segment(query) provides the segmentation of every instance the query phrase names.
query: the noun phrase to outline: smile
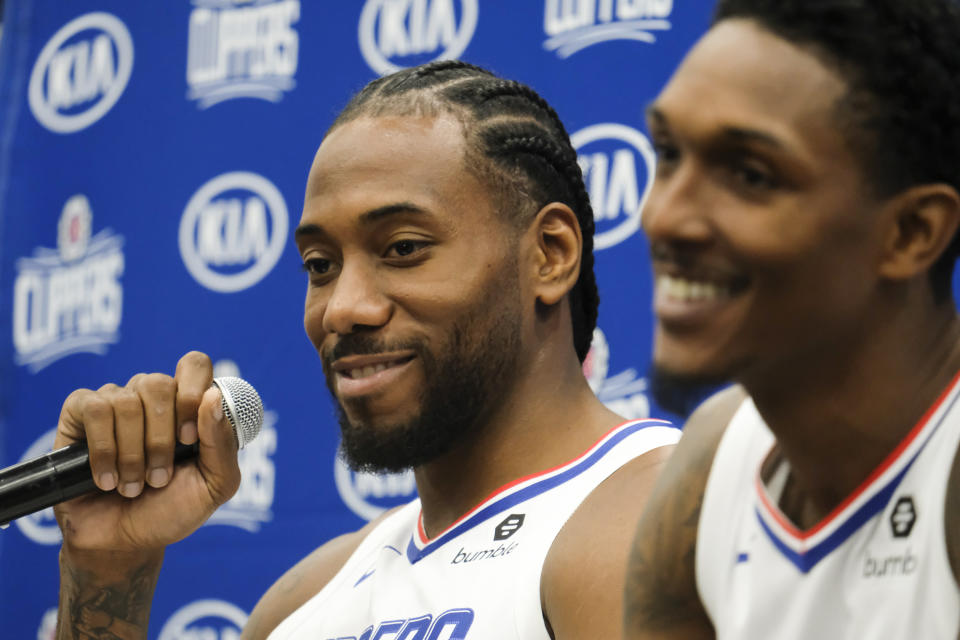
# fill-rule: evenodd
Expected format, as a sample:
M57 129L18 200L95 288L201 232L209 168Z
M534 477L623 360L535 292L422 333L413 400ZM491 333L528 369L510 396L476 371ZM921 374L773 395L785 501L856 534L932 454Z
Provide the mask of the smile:
M392 367L398 366L410 360L410 357L382 363L384 362L358 367L338 372L345 377L356 380L364 379L386 370Z
M413 354L394 354L388 354L344 357L333 364L335 375L337 396L342 400L383 393L401 382L415 357Z
M657 278L656 287L657 295L681 302L710 302L729 298L735 294L737 288L732 284L723 284L701 280L695 280L667 275L661 275Z

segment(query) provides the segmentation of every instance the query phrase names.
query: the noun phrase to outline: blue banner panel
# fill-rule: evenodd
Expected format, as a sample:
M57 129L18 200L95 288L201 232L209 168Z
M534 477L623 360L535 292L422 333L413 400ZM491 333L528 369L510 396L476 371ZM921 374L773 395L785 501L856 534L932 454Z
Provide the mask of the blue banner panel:
M299 219L308 168L325 131L351 94L382 73L441 58L460 57L531 85L554 105L573 137L595 209L597 269L602 301L598 327L584 371L602 401L629 418L663 415L648 395L651 281L638 216L653 173L653 152L643 124L643 111L708 22L711 0L358 0L350 3L291 0L168 0L160 3L113 0L7 0L0 49L0 461L5 467L50 450L61 403L72 389L125 381L137 371L170 372L182 353L195 348L211 355L218 375L242 375L257 388L265 402L266 420L261 435L240 455L244 481L237 495L194 535L170 549L156 595L150 638L235 638L257 599L284 570L327 539L348 531L415 494L412 474L374 476L352 472L337 461L338 431L318 358L302 330L305 278L290 234ZM59 532L49 510L18 520L0 534L0 618L3 638L52 638L57 600Z

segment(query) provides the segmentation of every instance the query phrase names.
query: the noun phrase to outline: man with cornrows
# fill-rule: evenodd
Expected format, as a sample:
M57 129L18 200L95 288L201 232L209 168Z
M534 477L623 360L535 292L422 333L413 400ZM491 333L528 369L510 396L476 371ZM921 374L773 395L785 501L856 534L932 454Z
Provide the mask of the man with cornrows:
M954 0L719 0L713 27L695 46L647 112L659 164L643 217L657 279L654 363L677 379L733 379L741 384L709 400L693 415L638 528L626 594L627 634L631 640L877 640L956 640L960 634L960 323L950 283L959 249L960 215L960 8ZM695 282L714 294L696 301L683 294Z
M580 370L596 322L598 299L592 256L593 216L574 149L554 110L530 88L454 60L410 69L373 81L348 104L327 133L315 157L307 182L303 214L294 236L306 271L305 329L323 363L327 385L339 408L343 455L355 469L382 471L415 470L419 498L356 531L326 543L284 574L257 603L242 637L250 639L533 640L618 637L621 633L623 573L640 508L680 432L662 420L625 421L597 401ZM95 621L110 621L123 638L145 638L151 597L166 546L190 534L238 488L239 476L234 445L217 406L209 358L195 351L181 358L174 376L140 374L125 385L73 392L63 404L57 446L87 438L93 473L103 488L121 491L65 503L56 509L63 534L59 638L74 638ZM200 442L198 461L173 469L171 451L176 438Z

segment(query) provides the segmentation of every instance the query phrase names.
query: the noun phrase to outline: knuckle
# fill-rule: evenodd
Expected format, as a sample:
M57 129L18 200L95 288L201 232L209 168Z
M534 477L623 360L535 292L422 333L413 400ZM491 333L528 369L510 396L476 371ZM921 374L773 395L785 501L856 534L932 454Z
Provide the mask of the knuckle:
M85 421L102 421L112 418L113 410L111 403L101 395L95 394L90 394L83 399L82 404L81 413Z
M143 468L143 456L141 453L133 452L123 452L117 456L117 464L119 468L127 470L135 470Z
M212 362L208 355L202 352L193 350L187 353L182 357L178 363L177 368L178 373L183 367L196 368L207 368L212 369Z
M155 373L151 374L144 374L139 385L142 390L157 400L163 401L165 400L169 401L175 396L176 390L176 383L173 378L164 374Z
M126 389L118 391L114 396L113 401L114 410L118 420L134 420L142 416L142 404L138 394Z
M115 443L111 440L105 440L99 439L89 443L88 449L90 456L96 459L107 459L115 457L116 453Z

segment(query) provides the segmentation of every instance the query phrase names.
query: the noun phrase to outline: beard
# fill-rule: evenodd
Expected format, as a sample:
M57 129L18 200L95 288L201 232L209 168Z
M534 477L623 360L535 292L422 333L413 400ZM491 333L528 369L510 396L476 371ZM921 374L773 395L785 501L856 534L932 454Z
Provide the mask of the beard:
M520 308L517 288L512 288L498 296L493 292L452 324L447 340L432 350L425 340L416 339L398 343L387 343L360 333L343 336L325 360L327 385L335 401L341 434L341 457L354 471L377 472L396 472L430 462L479 433L513 386L517 375L520 350ZM399 350L413 350L424 369L425 384L417 399L420 410L413 418L401 423L375 425L369 412L362 402L352 403L354 418L350 418L336 396L329 362L349 354L370 354Z

